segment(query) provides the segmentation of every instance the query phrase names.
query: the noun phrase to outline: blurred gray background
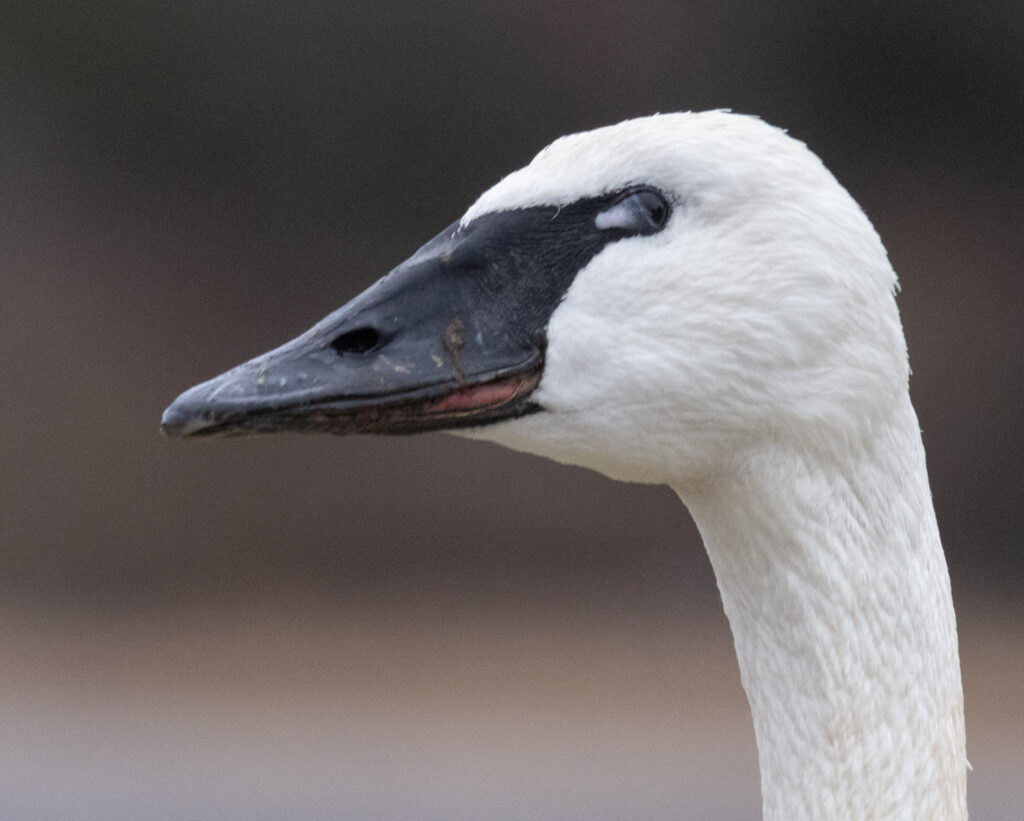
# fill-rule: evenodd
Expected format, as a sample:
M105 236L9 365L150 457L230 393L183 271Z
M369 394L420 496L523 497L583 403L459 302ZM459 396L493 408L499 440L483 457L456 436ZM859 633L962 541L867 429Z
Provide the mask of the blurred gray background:
M902 281L901 305L914 369L913 382L962 629L973 819L1024 819L1024 591L1021 331L1024 306L1024 8L1018 3L492 2L7 2L0 10L0 818L9 819L758 819L759 801L754 739L713 577L688 514L666 488L621 485L587 472L439 434L386 440L287 437L190 443L166 442L156 433L161 410L181 390L292 337L379 277L463 212L479 193L559 135L657 111L722 107L759 114L809 144L859 200L881 233Z

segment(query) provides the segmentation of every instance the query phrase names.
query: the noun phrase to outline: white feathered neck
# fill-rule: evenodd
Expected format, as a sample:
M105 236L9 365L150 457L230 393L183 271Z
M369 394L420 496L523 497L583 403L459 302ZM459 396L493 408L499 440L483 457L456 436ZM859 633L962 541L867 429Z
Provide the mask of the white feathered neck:
M844 459L812 451L766 452L753 468L683 492L704 539L734 636L744 686L750 701L758 744L766 819L961 819L966 817L964 732L957 638L948 575L934 516L916 415L906 400Z
M674 207L664 232L611 243L580 272L549 323L545 373L535 396L547 412L474 431L470 434L630 480L670 484L694 514L711 558L733 634L758 741L766 819L964 819L966 765L957 640L948 576L935 522L918 424L909 400L906 350L894 298L896 280L880 240L856 204L806 146L752 117L710 113L658 115L560 139L482 196L466 213L464 224L489 211L563 203L639 184L658 187Z

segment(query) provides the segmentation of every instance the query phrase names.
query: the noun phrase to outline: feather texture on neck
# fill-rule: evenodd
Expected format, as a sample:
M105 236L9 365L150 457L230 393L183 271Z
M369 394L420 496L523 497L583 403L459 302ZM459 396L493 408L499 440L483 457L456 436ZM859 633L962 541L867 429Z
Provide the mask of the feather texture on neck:
M931 501L917 420L908 398L894 406L890 419L878 422L872 437L838 452L767 448L745 468L681 492L704 537L734 636L743 682L751 705L759 751L766 819L966 819L964 729L956 628L946 567Z

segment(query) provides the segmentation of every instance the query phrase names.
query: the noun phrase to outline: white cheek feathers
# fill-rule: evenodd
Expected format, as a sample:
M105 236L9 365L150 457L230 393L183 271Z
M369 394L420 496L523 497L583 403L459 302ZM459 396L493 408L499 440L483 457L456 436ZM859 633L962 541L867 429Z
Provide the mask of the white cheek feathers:
M560 139L483 195L468 211L463 224L485 213L546 203L561 207L583 193L625 192L594 217L597 229L611 233L629 230L630 236L607 245L576 274L548 324L547 360L537 399L554 414L571 412L574 429L588 419L587 435L601 438L603 451L621 450L636 456L641 474L662 461L670 439L678 477L699 478L699 472L731 469L741 444L767 437L837 443L857 440L905 393L908 369L893 293L896 279L879 239L859 207L807 147L753 117L713 113L658 115ZM523 420L534 432L558 426L555 421ZM536 450L549 456L552 443L547 435Z

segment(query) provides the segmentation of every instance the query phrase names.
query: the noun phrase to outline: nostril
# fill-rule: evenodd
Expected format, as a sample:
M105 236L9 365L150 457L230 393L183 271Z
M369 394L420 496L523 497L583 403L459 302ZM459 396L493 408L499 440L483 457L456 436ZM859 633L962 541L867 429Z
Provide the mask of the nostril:
M376 329L369 327L360 327L347 332L340 335L332 341L331 345L339 355L358 354L366 353L377 347L381 341L381 335Z

